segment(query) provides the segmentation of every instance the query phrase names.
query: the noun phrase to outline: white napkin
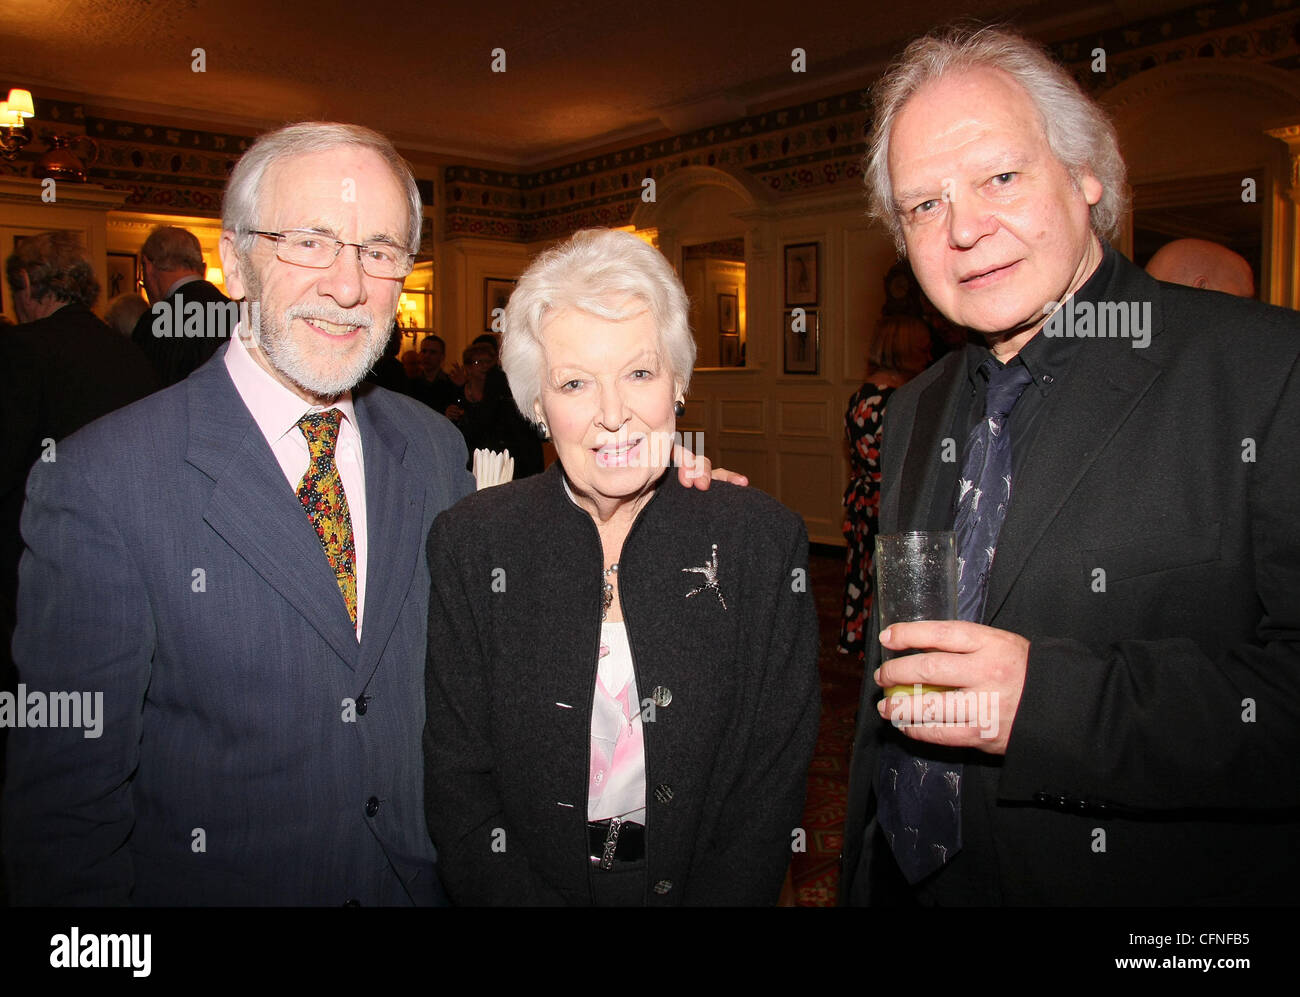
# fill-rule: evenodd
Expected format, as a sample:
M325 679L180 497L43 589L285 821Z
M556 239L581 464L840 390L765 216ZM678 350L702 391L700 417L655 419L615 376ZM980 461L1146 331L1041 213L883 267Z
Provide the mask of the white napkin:
M510 455L508 450L499 453L486 449L475 449L473 456L473 471L478 491L491 486L507 483L513 480L514 460Z

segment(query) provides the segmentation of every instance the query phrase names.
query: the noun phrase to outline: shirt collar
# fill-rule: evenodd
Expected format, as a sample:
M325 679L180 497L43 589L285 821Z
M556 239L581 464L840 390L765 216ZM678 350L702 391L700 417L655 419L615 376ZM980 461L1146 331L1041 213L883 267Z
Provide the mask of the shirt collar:
M227 369L241 397L267 441L272 446L287 434L297 429L297 424L304 414L337 408L343 413L343 425L350 425L360 439L351 392L346 393L333 403L323 406L308 403L265 371L250 355L241 335L241 326L237 325L225 358ZM345 431L341 425L340 436Z
M182 277L172 284L164 295L164 298L170 297L181 287L187 284L201 279L199 275L195 274L189 274Z

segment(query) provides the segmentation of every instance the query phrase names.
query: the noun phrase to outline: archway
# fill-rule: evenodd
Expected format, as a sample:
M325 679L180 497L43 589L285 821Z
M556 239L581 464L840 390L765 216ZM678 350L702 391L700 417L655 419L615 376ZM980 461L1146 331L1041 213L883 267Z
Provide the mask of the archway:
M1243 60L1201 59L1161 65L1125 81L1101 97L1116 124L1133 191L1133 215L1122 245L1141 266L1162 241L1191 236L1224 243L1251 259L1257 271L1260 299L1294 306L1296 289L1296 206L1289 196L1286 146L1268 133L1269 128L1300 121L1300 81L1279 69Z

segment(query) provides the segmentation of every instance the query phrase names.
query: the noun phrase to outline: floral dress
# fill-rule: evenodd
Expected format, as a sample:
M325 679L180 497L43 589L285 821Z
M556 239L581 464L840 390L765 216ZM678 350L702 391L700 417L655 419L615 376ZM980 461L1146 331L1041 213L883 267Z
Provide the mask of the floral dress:
M850 400L845 418L846 435L850 445L850 480L844 496L845 517L842 526L847 545L844 606L839 643L841 653L862 654L871 611L873 590L872 555L876 533L880 485L879 455L881 422L886 403L895 388L878 386L869 382L863 384Z

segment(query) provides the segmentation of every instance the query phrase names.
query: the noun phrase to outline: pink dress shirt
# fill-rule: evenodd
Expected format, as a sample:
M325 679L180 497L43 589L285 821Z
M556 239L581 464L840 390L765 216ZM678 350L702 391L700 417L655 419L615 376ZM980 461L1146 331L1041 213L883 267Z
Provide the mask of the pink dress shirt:
M297 488L309 465L310 455L306 440L297 426L298 420L307 413L337 408L343 413L335 456L347 501L353 532L356 560L357 602L356 636L361 639L366 583L367 523L362 445L350 392L328 406L312 406L275 379L252 358L237 325L225 357L226 368L238 392L275 456L296 499Z

